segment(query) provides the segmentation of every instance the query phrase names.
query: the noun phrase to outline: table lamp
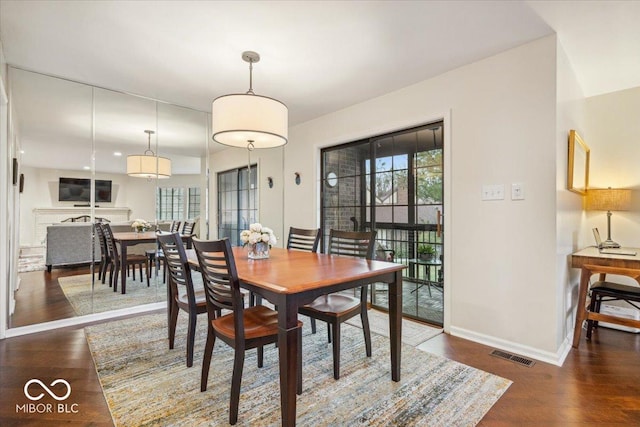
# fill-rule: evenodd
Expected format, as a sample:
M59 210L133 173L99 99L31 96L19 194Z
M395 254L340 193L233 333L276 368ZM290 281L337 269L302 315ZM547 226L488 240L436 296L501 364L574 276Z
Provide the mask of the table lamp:
M618 248L621 246L611 239L611 221L612 211L625 211L630 209L631 195L631 190L627 189L613 189L610 187L606 189L587 189L586 210L598 210L607 211L607 240L602 243L601 248Z

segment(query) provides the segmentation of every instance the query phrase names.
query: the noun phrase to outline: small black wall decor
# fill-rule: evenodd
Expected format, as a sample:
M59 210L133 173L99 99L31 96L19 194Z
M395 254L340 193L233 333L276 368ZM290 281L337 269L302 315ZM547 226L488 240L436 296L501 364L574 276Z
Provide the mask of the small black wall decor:
M12 168L13 180L12 178L13 185L17 185L18 183L18 162L17 158L13 158L13 170Z
M19 193L22 193L24 189L24 175L22 172L19 177Z

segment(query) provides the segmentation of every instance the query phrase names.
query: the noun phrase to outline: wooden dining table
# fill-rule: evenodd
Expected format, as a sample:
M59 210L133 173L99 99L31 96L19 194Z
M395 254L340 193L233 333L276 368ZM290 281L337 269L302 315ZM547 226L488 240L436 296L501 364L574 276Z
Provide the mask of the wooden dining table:
M127 256L127 248L138 244L149 243L156 243L157 239L157 231L147 231L145 232L114 232L113 235L114 241L119 244L120 252L120 263L121 271L120 275L121 279L121 293L126 294L126 278L127 266L126 262ZM180 234L181 238L188 248L191 248L193 235L184 235Z
M121 291L122 295L126 293L127 262L127 247L144 243L156 243L156 231L147 231L145 232L113 232L113 240L120 246L120 265Z
M389 305L390 346L391 379L396 382L400 380L402 319L402 271L406 266L394 263L276 248L270 249L270 258L258 260L248 259L248 249L236 246L233 250L241 286L263 297L278 307L278 322L279 332L278 343L282 426L292 426L296 425L296 401L298 334L297 327L298 307L311 302L317 297L326 294L355 288L375 282L388 283ZM193 251L188 251L189 262L193 267L198 268L197 260Z

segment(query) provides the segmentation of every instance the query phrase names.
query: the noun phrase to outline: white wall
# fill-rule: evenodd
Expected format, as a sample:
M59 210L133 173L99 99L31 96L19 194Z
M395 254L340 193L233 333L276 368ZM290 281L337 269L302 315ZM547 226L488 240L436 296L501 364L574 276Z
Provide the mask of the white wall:
M71 171L65 170L24 167L20 170L25 174L24 192L20 196L21 215L20 246L34 246L42 244L35 239L33 208L61 207L72 207L76 202L58 202L58 185L60 177L91 178L91 173L87 171ZM112 180L112 203L99 203L99 207L127 207L131 210L130 219L140 218L151 222L155 221L155 201L156 181L126 176L128 175L96 173L95 179ZM178 187L201 186L201 175L174 175L168 179L159 180L159 187Z
M445 190L451 197L451 209L445 209L445 223L449 232L446 244L451 252L446 265L445 300L450 299L449 325L445 318L445 328L457 335L550 360L556 358L557 345L555 252L556 242L556 112L556 37L550 36L452 71L437 77L294 127L290 131L290 142L285 148L285 178L297 171L304 173L302 185L296 186L287 179L285 183L285 229L290 226L310 227L319 225L318 192L319 148L430 121L450 114L451 171ZM480 200L481 184L505 184L506 200L489 202ZM510 187L513 182L524 183L526 200L510 201Z
M558 44L557 57L557 123L556 136L557 142L556 151L557 173L556 179L557 221L557 254L556 258L557 278L557 328L556 345L561 349L558 353L565 354L569 351L575 317L579 276L579 271L570 267L570 254L583 247L591 244L590 229L586 227L582 207L582 196L567 190L568 150L568 138L569 130L574 129L581 135L586 135L585 99L573 69L562 46Z

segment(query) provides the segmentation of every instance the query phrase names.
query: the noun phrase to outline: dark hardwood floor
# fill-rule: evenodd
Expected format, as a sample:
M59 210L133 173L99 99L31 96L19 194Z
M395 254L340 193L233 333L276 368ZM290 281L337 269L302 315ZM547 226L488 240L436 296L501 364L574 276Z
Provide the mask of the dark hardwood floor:
M481 421L480 426L627 426L640 425L640 335L600 327L590 342L583 339L578 350L571 350L562 368L537 361L532 368L490 356L491 348L452 336L441 335L429 341L426 347L429 351L512 380L513 384ZM1 340L0 342L0 426L53 426L62 425L109 426L113 423L81 328L68 328ZM59 290L55 290L58 277L72 273L68 270L54 270L53 274L27 273L23 280L20 292L34 286L33 292L25 292L25 301L30 308L23 315L41 321L64 317L64 302L59 300ZM48 385L57 378L68 380L73 392L66 401L67 406L58 408L58 402L47 395L40 401L42 413L26 413L24 387L25 383L35 377ZM48 297L54 302L52 310L44 309ZM35 385L29 389L36 395L42 389ZM47 412L46 403L51 403L51 412ZM64 390L51 387L61 395Z

